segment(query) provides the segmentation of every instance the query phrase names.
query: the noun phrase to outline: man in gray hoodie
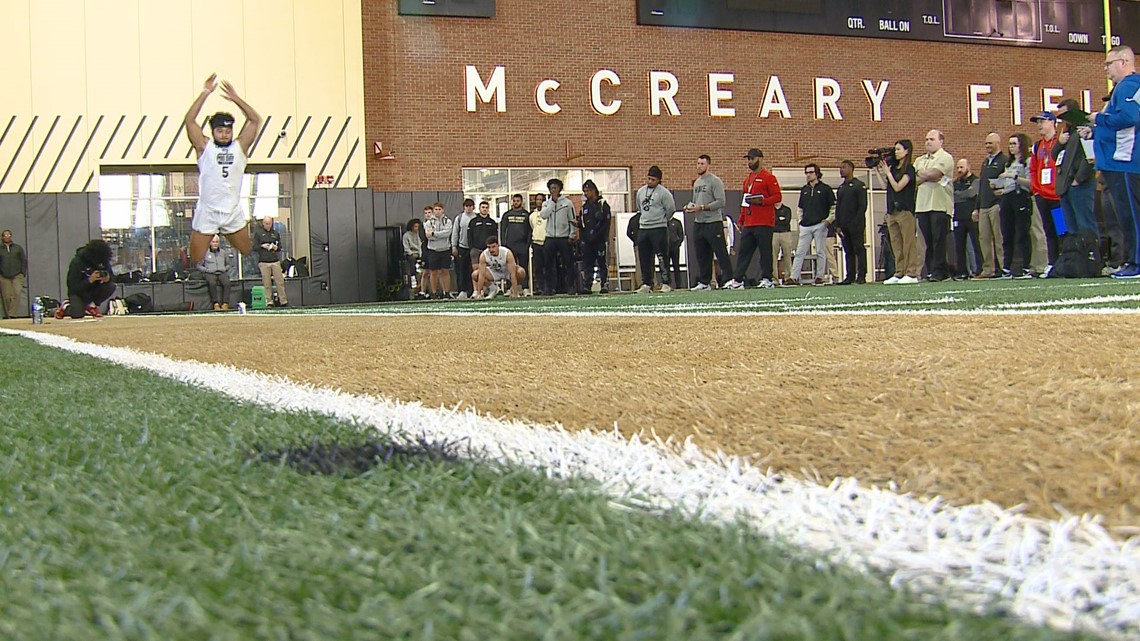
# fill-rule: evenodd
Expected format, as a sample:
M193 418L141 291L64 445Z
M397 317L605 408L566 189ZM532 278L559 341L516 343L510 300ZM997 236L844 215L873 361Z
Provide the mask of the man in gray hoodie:
M673 194L661 184L663 174L659 167L655 165L649 168L646 183L638 190L635 202L639 208L640 217L637 244L637 248L642 272L642 286L638 289L638 293L648 293L652 291L655 257L659 258L663 269L666 264L668 246L667 225L676 210ZM663 276L661 291L667 292L672 290Z
M455 261L458 295L459 299L465 299L472 295L474 291L471 276L473 269L468 233L470 222L477 216L474 212L475 204L472 198L466 198L463 203L464 211L454 221L451 239L452 255Z
M703 153L697 160L698 177L694 180L692 201L685 207L685 213L695 213L693 241L696 254L698 270L698 283L690 289L694 291L709 291L712 277L712 261L714 254L724 274L734 273L724 236L724 218L725 192L724 185L721 179L710 171L711 158Z
M550 196L543 204L539 217L546 222L546 235L543 252L545 256L547 284L545 288L547 294L557 293L559 288L559 273L564 276L568 293L578 293L578 273L573 256L571 240L577 241L578 233L575 220L576 216L573 203L562 194L563 182L557 178L551 178L547 184Z

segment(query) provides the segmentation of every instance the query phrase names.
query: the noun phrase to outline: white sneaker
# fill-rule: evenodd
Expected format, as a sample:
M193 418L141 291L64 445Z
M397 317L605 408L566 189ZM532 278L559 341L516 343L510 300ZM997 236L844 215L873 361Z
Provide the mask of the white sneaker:
M921 282L917 278L909 276L904 276L898 279L897 284L915 284Z
M525 297L529 297L533 294L529 288L524 288L522 291L522 296Z
M690 288L690 291L695 292L708 291L712 288L708 285L698 282L698 284Z
M767 279L763 279L755 286L760 289L764 289L773 288L774 286L771 280Z
M652 290L650 286L646 284L644 284L638 288L637 293L642 294L646 294L651 293Z
M1051 272L1053 268L1052 264L1048 265L1044 271L1040 276L1040 278L1047 278Z
M674 290L673 289L672 287L668 285L662 285L662 286L660 290L661 293L668 293Z
M486 298L491 299L495 297L500 292L500 288L497 283L492 282L489 286Z
M464 300L468 299L468 295L466 291L462 291L458 293L457 298L459 300Z
M724 285L724 289L744 289L744 284L736 279L733 279Z
M893 276L885 280L883 284L888 285L894 285L899 283L901 279L897 276Z

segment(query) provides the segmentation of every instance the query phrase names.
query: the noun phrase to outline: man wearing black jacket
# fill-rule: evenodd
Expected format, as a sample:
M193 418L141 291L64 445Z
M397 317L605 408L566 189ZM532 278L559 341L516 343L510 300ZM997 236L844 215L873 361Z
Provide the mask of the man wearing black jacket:
M854 163L848 159L840 163L840 173L843 180L836 193L835 221L838 233L844 250L846 266L845 277L839 284L846 285L854 283L865 284L867 271L867 256L865 244L866 214L868 200L866 184L854 177Z
M512 198L512 208L503 214L499 227L499 237L501 244L511 250L518 265L530 271L530 260L531 227L529 220L530 213L523 206L524 200L522 194L515 194Z
M608 293L608 270L607 251L609 242L612 213L609 204L600 195L596 184L591 179L583 182L583 193L585 197L580 213L580 243L582 274L582 289L585 294L592 291L593 273L596 266L599 273L600 283L600 293Z
M821 181L822 170L815 163L804 166L806 185L801 189L798 205L801 211L799 226L798 243L793 261L792 278L799 282L801 276L803 263L814 240L815 248L814 285L824 285L823 276L827 270L826 238L828 222L836 202L835 195L831 187Z
M972 249L975 257L975 262L980 272L982 263L979 244L977 223L972 220L973 207L977 200L979 185L977 176L973 174L968 159L961 158L956 161L954 188L954 212L952 228L955 241L956 273L958 278L965 279L972 277L967 256L967 244Z
M117 286L111 282L112 266L111 261L113 252L109 244L101 239L94 239L78 249L69 266L67 277L68 299L55 311L55 318L60 319L69 317L73 319L81 319L86 315L100 318L99 306L113 296Z
M476 264L483 250L487 248L486 242L488 238L497 236L498 226L490 216L490 202L482 201L479 206L479 212L468 224L467 239L470 250L472 265Z
M262 283L266 300L272 300L273 291L271 287L271 282L277 286L277 307L288 307L288 300L279 252L281 241L280 233L276 230L273 219L267 216L262 219L261 225L255 228L252 235L252 242L257 251L259 269L262 279Z

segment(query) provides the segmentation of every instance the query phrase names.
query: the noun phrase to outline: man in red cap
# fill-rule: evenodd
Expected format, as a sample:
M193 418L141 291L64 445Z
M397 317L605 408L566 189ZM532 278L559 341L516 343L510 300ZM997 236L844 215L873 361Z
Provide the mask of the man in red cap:
M758 288L773 288L772 238L775 224L775 209L782 203L782 195L777 179L762 164L763 153L758 149L753 147L745 155L750 171L743 184L743 197L738 222L741 232L737 240L737 260L734 278L724 285L727 289L740 289L744 287L745 278L754 252L759 249L761 276Z

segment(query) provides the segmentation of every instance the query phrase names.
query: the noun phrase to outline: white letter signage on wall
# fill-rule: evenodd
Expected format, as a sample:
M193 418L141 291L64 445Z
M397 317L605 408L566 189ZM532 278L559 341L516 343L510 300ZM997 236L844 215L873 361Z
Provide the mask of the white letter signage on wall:
M657 116L661 115L661 105L665 104L671 116L679 116L680 112L675 101L675 96L678 90L678 81L675 75L669 72L661 71L649 71L649 89L650 111L651 115Z
M549 93L556 90L561 86L557 80L547 79L542 81L537 85L535 97L538 108L544 113L552 115L561 112L561 107L556 103L549 102Z
M614 71L607 69L601 69L594 73L591 79L591 104L594 111L602 115L612 115L617 113L621 106L622 102L620 99L613 100L608 103L603 102L601 95L601 82L606 82L612 86L620 86L621 82L619 77Z
M825 119L825 111L834 120L841 121L843 117L838 106L838 101L841 96L841 89L839 83L834 78L818 77L813 80L814 90L815 119L820 120Z
M488 82L484 83L475 66L468 64L465 68L466 100L466 112L475 112L477 107L477 100L487 104L495 99L497 112L506 113L505 94L505 67L501 66L495 67Z
M734 73L709 73L708 79L709 117L735 117L735 107L721 105L722 101L732 101L732 89L721 89L721 84L730 85L734 82Z
M982 98L983 95L987 95L991 93L991 85L985 84L971 84L969 87L969 119L972 124L979 124L980 120L980 109L990 109L990 102Z
M778 76L772 75L769 79L766 89L762 105L759 112L759 117L764 118L768 118L770 113L774 111L778 113L783 118L791 119L791 113Z

